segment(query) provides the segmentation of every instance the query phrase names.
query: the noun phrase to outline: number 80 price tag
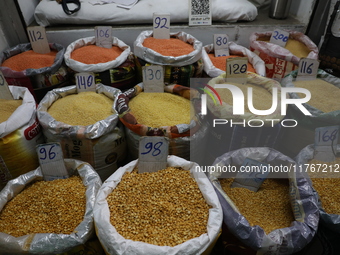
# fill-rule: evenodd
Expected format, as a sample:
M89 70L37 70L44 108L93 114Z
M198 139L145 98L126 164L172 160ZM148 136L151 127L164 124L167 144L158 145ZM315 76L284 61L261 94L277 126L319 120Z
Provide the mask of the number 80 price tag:
M145 172L155 172L162 169L166 168L167 164L168 151L169 147L169 139L165 137L153 136L154 137L145 136L140 138L139 143L139 153L138 168L138 172L142 173Z

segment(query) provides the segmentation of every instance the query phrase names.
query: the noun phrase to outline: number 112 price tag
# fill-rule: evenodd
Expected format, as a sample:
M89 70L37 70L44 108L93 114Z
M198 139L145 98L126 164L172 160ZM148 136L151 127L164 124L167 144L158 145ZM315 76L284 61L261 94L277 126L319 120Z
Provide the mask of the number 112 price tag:
M142 136L139 141L139 150L138 171L139 173L148 172L155 172L162 169L166 168L167 164L167 160L169 147L169 140L167 137L153 136Z
M42 54L45 54L50 52L50 49L46 34L46 31L44 27L39 26L35 26L33 27L29 27L28 26L27 31L31 45L32 48L34 52Z

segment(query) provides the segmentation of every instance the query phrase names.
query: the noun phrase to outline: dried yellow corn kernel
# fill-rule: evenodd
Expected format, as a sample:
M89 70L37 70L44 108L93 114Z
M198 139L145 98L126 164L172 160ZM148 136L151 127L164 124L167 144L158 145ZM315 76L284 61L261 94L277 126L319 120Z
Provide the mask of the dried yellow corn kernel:
M13 113L22 103L22 100L12 100L0 99L0 123L1 123L7 120Z

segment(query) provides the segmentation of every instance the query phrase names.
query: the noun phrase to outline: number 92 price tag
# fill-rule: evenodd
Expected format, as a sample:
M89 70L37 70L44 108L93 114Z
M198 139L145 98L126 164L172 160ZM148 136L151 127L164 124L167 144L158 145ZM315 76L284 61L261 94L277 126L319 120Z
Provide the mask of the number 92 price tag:
M169 147L169 140L167 137L151 136L142 136L139 141L139 153L138 168L138 172L142 173L145 172L155 172L162 169L166 168L167 164L167 160Z
M241 84L246 84L247 80L248 57L236 57L234 58L230 58L226 60L226 82L233 82Z
M169 39L170 37L170 14L168 13L154 13L153 16L153 37L157 39Z

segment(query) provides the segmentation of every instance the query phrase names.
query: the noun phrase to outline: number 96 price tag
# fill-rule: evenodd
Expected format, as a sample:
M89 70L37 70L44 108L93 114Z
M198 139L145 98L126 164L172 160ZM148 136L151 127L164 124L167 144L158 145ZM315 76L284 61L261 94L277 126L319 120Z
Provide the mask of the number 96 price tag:
M161 137L155 136L152 137L146 136L140 138L139 143L139 151L138 170L140 173L147 172L155 172L162 169L166 168L167 164L167 160L169 147L169 139L165 137Z

